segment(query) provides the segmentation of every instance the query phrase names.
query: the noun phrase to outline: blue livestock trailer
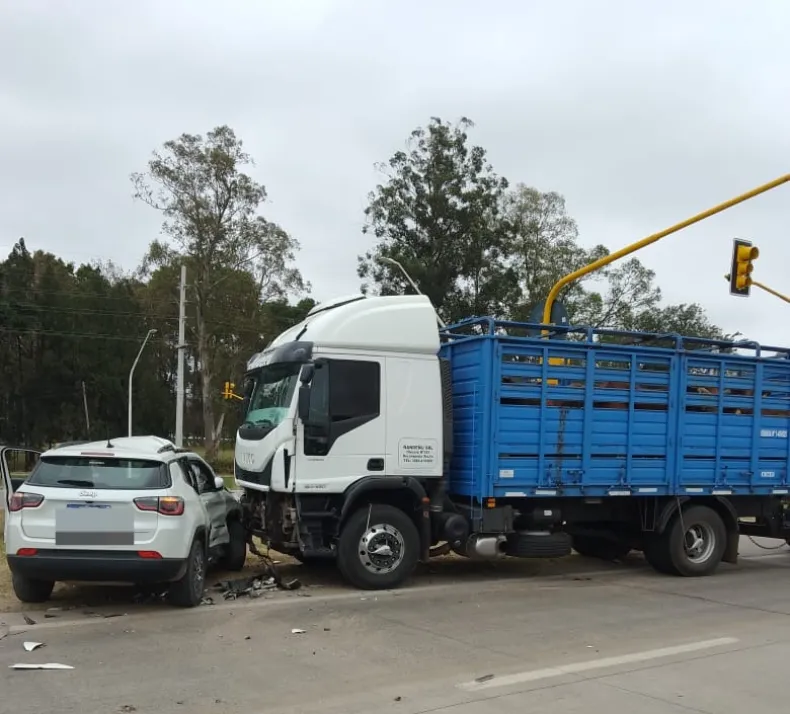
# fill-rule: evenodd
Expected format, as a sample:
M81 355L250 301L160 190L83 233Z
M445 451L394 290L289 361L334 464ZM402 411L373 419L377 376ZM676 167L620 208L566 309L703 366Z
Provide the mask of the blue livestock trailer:
M492 545L504 554L531 557L569 549L569 541L581 555L617 559L633 549L640 549L659 572L699 576L713 572L721 560L736 563L739 533L786 538L785 503L790 487L790 349L665 335L515 323L477 317L444 329L441 353L452 394L452 448L447 470L447 495L480 534L515 530Z

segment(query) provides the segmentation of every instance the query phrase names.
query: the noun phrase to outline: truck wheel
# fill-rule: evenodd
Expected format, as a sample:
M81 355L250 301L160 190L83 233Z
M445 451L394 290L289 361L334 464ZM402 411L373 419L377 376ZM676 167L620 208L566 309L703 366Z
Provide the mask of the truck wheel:
M663 539L667 546L670 562L680 576L705 576L713 574L719 565L726 547L726 528L720 516L711 508L704 506L693 506L678 513L668 528Z
M652 533L644 533L643 552L645 559L648 563L656 572L667 575L678 575L677 571L674 567L669 556L667 531L662 534Z
M589 536L574 536L572 540L573 549L580 555L586 557L595 558L607 561L619 560L625 557L631 550L631 544L620 540L603 537Z
M173 605L181 607L194 607L200 604L205 587L206 564L207 565L205 549L202 542L197 539L193 543L188 558L186 572L180 580L176 581L170 585L168 593L169 600Z
M226 570L233 571L238 571L242 570L246 562L247 550L246 536L244 527L239 520L232 520L227 523L229 534L229 542L221 560L221 567Z
M403 583L412 573L418 560L420 540L416 526L408 515L396 507L380 504L374 504L359 509L349 517L340 535L337 552L338 567L345 579L357 588L371 590L395 588Z
M55 585L54 581L46 581L33 579L14 573L12 576L12 584L15 595L21 602L28 603L42 603L47 601L51 595Z

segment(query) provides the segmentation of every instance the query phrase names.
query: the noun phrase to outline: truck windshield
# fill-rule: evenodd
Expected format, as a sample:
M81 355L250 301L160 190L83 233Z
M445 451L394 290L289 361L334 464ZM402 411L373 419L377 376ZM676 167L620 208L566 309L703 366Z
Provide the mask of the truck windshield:
M286 417L297 385L301 364L292 362L287 363L267 365L251 375L252 385L245 422L261 426L276 426Z

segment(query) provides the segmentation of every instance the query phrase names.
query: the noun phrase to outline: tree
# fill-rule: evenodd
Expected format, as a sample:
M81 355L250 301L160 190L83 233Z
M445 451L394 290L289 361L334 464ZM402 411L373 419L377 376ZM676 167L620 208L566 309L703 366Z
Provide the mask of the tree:
M412 132L406 150L396 152L387 163L377 165L385 180L369 195L364 232L375 237L376 245L359 258L358 274L363 281L362 291L376 290L382 294L396 294L410 291L409 285L396 267L386 263L387 258L399 261L446 320L451 320L462 315L500 312L506 300L512 277L500 259L504 243L498 217L502 195L508 182L494 173L481 146L469 146L467 131L474 124L465 117L454 125L433 117L426 128L420 126Z
M505 240L505 258L518 283L518 294L511 307L510 317L527 321L534 306L546 298L551 287L564 276L609 253L602 244L588 250L578 243L578 229L575 220L568 215L564 197L555 192L543 192L523 184L517 184L515 188L503 195L501 216ZM568 285L559 296L567 308L572 321L590 297L584 290L584 283L591 278L583 278Z
M135 197L163 213L162 232L165 240L152 243L143 265L144 270L186 262L189 270L190 297L193 302L196 339L196 359L199 366L204 438L208 458L213 458L218 441L215 419L215 405L218 399L214 389L217 347L223 338L218 332L217 313L225 319L240 317L226 299L241 270L253 277L258 291L257 300L283 298L292 293L301 293L309 288L292 262L300 244L280 227L258 214L267 196L265 188L243 170L254 164L232 129L221 125L203 136L186 134L165 143L162 151L155 152L145 172L131 175Z

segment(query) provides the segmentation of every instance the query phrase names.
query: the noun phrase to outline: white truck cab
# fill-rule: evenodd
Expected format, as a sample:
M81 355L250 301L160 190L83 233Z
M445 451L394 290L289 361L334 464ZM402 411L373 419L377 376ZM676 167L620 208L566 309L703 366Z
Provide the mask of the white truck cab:
M422 295L371 297L353 295L315 306L304 321L277 337L267 348L249 360L244 393L245 420L238 431L235 449L235 478L243 491L248 530L264 538L272 547L305 560L336 556L345 575L360 587L390 587L403 579L402 569L429 547L428 500L444 473L444 407L436 312L428 299ZM344 558L344 531L357 513L363 513L346 549L354 557Z

